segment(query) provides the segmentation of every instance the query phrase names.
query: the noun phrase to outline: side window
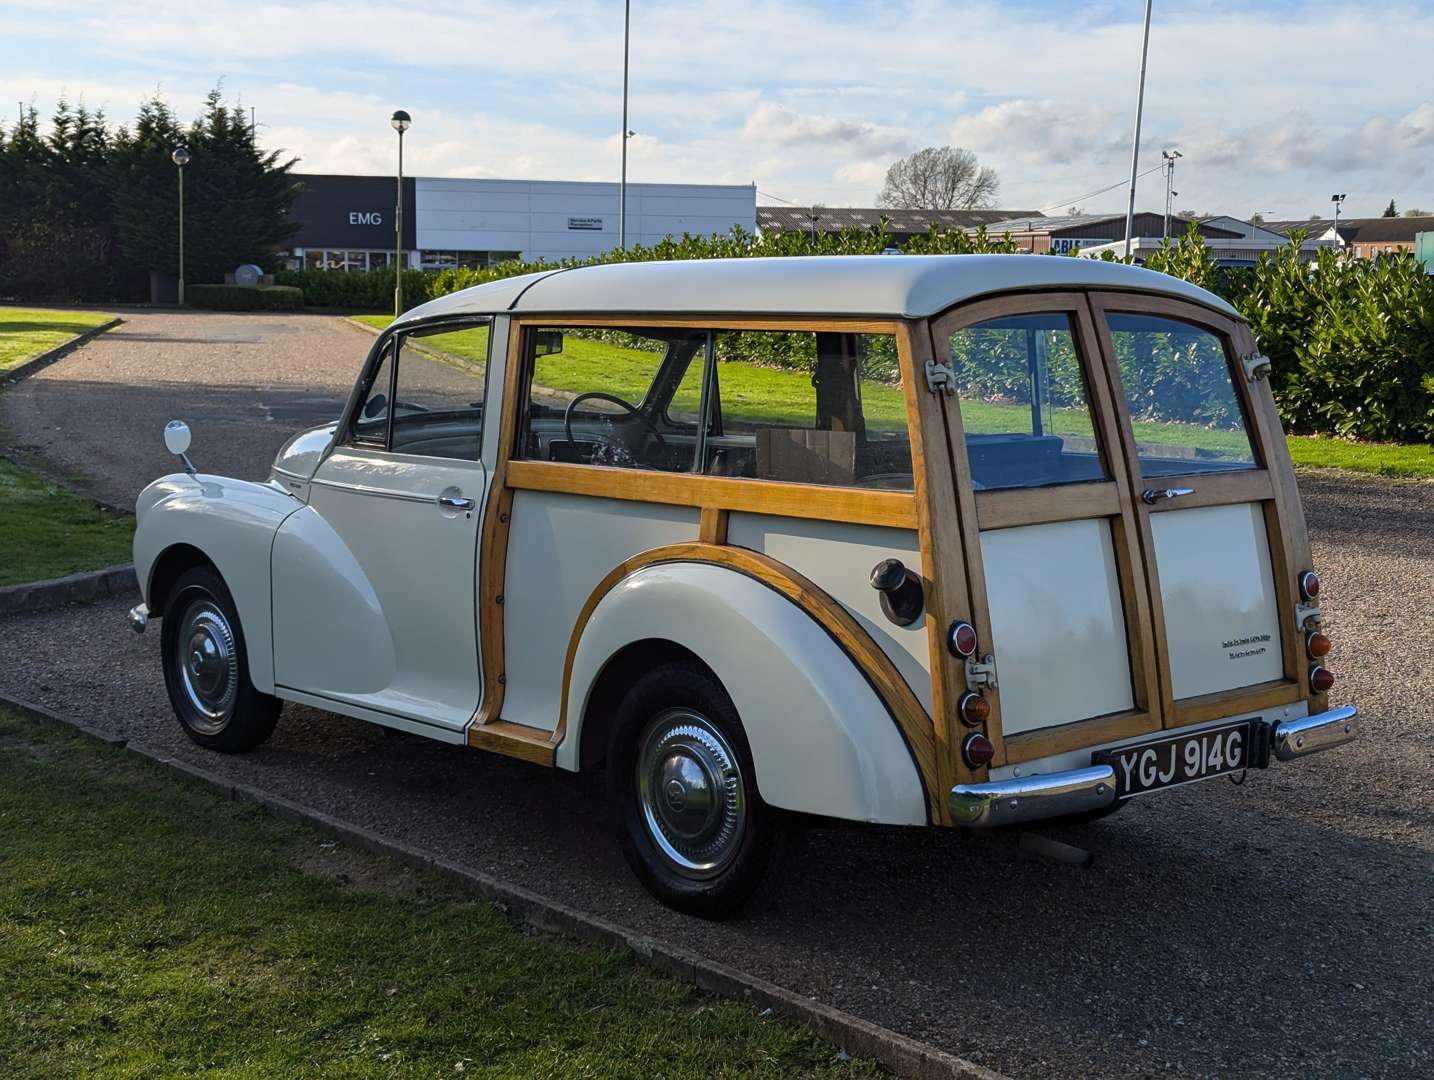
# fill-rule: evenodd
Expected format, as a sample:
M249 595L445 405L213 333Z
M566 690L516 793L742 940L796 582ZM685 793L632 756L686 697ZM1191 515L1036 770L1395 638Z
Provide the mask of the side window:
M894 336L837 332L787 331L720 331L715 334L716 372L712 384L711 426L704 443L703 471L708 474L770 481L914 491L908 422Z
M700 442L702 374L712 335L702 330L605 327L542 327L528 330L525 340L528 385L521 440L523 455L530 459L671 472L693 472Z
M489 325L485 322L414 331L400 336L390 446L393 452L471 461L479 457L489 343Z
M1220 471L1255 468L1256 462L1242 411L1232 380L1230 363L1222 338L1208 329L1172 318L1110 312L1107 323L1131 417L1142 474L1147 477L1206 471Z
M387 444L388 422L392 392L392 366L393 344L391 340L384 347L384 351L374 371L372 378L365 388L360 405L352 421L349 442L354 445L379 449L385 448Z
M1070 316L1062 313L999 317L959 329L949 335L951 363L955 374L973 486L978 490L1044 486L1103 480L1108 477L1093 424L1086 381Z
M410 454L476 461L479 454L489 340L488 322L469 322L401 334L387 343L352 421L348 441L353 445Z

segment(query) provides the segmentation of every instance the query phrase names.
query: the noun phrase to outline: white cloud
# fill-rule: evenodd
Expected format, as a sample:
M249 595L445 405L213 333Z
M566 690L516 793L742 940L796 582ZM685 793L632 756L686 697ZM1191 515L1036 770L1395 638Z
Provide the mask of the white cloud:
M750 113L742 129L742 137L748 141L781 146L812 146L830 149L850 147L863 153L898 152L906 148L910 140L909 133L900 129L866 122L813 114L802 114L776 103L762 102Z
M1141 5L1081 7L1055 16L1045 0L898 0L837 8L809 0L673 1L634 10L630 158L639 179L753 180L788 199L869 204L891 159L916 147L951 142L972 148L1001 174L1003 203L1042 206L1120 181L1127 167ZM621 56L621 11L609 0L411 0L400 10L389 0L148 0L9 0L0 45L0 88L49 110L61 87L124 122L160 82L180 117L191 117L215 80L257 107L262 139L303 156L302 169L386 173L393 149L386 113L400 104L416 116L406 145L416 170L451 175L610 177L617 173ZM1351 212L1377 212L1392 194L1402 204L1434 204L1434 118L1426 57L1434 54L1434 12L1425 4L1318 0L1298 6L1163 0L1156 10L1146 108L1145 160L1167 145L1181 146L1181 204L1234 211L1272 208L1291 217L1319 207L1331 190L1349 190ZM1159 202L1158 176L1142 186L1142 204ZM1086 204L1104 210L1124 201L1118 190Z

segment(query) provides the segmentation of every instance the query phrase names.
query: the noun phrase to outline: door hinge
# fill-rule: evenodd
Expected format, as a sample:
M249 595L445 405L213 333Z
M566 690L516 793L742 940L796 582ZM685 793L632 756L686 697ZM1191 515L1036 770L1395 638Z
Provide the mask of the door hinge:
M1243 368L1248 381L1253 382L1268 378L1272 371L1272 363L1269 358L1256 351L1242 357Z
M994 689L998 687L996 667L994 655L989 654L983 658L969 657L965 660L965 671L967 690L973 690L984 688Z
M925 364L925 375L928 388L933 393L941 393L954 394L956 389L955 374L952 365L931 360L927 360Z

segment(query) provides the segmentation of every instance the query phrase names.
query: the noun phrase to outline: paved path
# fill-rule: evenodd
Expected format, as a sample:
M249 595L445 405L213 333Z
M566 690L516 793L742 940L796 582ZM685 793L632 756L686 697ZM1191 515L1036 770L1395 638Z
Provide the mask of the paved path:
M201 470L252 479L263 479L278 448L293 433L337 417L373 340L336 317L309 315L133 312L124 314L125 323L0 395L0 443L36 456L74 479L77 487L106 502L132 509L137 492L152 479L175 469L175 460L163 449L162 428L175 416L189 421L194 437L190 456Z
M163 693L156 634L134 637L122 624L128 600L0 620L0 688L261 787L747 970L1011 1075L1366 1076L1412 1077L1434 1075L1434 712L1431 706L1430 581L1434 581L1434 487L1320 480L1307 483L1341 680L1334 699L1359 702L1365 715L1363 741L1336 753L1250 775L1243 787L1217 781L1150 798L1099 824L1043 831L1098 852L1092 869L1077 870L1024 857L1010 840L923 830L836 828L815 831L790 861L769 909L753 920L716 925L676 915L647 898L615 851L597 776L573 776L378 730L360 722L290 705L269 745L252 754L228 758L203 751L182 736Z

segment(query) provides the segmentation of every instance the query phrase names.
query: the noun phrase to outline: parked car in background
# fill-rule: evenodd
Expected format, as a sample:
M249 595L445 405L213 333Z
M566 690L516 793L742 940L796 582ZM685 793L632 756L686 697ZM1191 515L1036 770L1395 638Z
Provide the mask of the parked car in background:
M627 861L653 895L686 912L721 917L743 906L777 859L784 830L802 816L920 827L986 827L1106 813L1170 787L1294 760L1353 738L1355 709L1327 704L1331 682L1305 523L1262 359L1240 315L1208 291L1139 268L1091 261L1005 255L849 257L620 264L526 275L455 293L408 312L376 340L339 422L296 436L279 453L266 483L186 471L158 479L140 495L134 560L144 596L133 623L162 616L163 673L179 720L198 744L229 753L258 746L291 700L437 739L572 771L604 766Z

